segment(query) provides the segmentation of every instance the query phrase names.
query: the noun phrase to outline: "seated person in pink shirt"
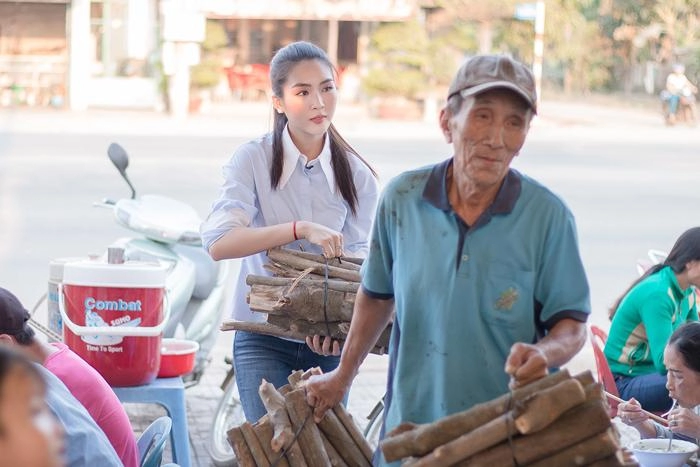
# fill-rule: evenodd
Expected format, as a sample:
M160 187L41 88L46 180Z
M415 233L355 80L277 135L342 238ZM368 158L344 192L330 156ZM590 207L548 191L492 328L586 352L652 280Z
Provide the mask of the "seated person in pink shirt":
M99 427L103 430L125 467L139 467L139 456L136 441L129 419L121 403L109 385L97 371L62 343L46 343L34 337L35 332L28 324L30 315L15 296L5 289L0 288L0 343L11 344L18 347L60 379L78 401L82 403Z

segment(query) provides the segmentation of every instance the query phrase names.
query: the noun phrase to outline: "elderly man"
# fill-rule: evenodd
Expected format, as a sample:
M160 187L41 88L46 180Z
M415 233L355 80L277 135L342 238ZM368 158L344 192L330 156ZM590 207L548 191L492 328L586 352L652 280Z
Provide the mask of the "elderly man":
M534 180L510 168L510 164L524 144L537 104L534 78L529 68L507 56L485 55L472 58L461 67L450 86L447 101L440 114L440 127L454 155L440 164L403 173L388 184L379 205L349 334L342 353L340 366L333 372L310 379L306 395L318 419L346 393L359 367L395 311L389 354L390 358L384 431L390 431L402 422L427 423L494 398L515 387L529 383L568 361L585 343L587 317L590 311L588 283L579 253L575 223L571 212L557 196Z

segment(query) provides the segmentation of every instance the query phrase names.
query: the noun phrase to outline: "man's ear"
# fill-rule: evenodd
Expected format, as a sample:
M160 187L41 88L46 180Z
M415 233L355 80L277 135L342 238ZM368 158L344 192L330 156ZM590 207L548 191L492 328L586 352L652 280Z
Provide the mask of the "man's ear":
M16 343L14 339L11 335L7 334L0 334L0 344L8 345L12 345Z
M450 124L450 117L449 119L450 114L444 106L440 111L439 118L439 124L445 139L448 144L453 142L451 133Z

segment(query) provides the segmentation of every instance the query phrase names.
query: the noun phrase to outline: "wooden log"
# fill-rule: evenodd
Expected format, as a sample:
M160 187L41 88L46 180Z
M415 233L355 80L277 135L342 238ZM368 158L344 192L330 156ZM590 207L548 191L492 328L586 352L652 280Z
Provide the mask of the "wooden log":
M272 439L274 434L272 425L267 417L262 417L257 423L253 425L253 429L267 457L270 461L270 464L275 467L291 467L287 459L282 452L275 452L272 448Z
M510 411L495 419L470 431L463 435L445 444L434 449L431 453L412 463L412 467L439 467L448 466L493 446L516 434L517 430L513 422L513 415Z
M325 450L328 455L330 462L329 466L338 467L349 467L342 457L330 442L328 439L323 436L321 436Z
M325 275L327 269L328 277L338 278L355 282L360 282L361 278L359 271L348 269L339 266L334 266L329 263L327 267L324 260L320 262L292 255L288 253L289 250L283 251L280 249L272 249L268 251L268 257L273 261L285 264L301 271L308 269L312 269L315 273Z
M316 254L302 251L283 248L273 249L268 250L268 256L276 261L287 265L291 264L285 259L289 256L300 258L322 264L326 261L323 255ZM343 256L339 258L328 259L328 264L335 267L339 267L350 270L359 271L363 261L363 258L356 258ZM273 251L272 255L269 254Z
M227 431L227 438L234 451L239 467L257 467L256 462L250 450L240 427L233 427Z
M545 389L571 377L568 370L564 369L513 391L511 401L511 394L506 394L490 401L478 404L467 410L450 415L431 423L416 425L412 428L397 434L391 433L379 444L385 458L389 463L408 457L421 457L429 453L438 446L443 445L463 434L496 418L505 413L514 403L528 397L538 391Z
M247 299L251 310L264 313L288 316L294 319L302 319L312 322L323 322L327 319L332 322L339 321L351 321L356 293L332 290L328 290L326 295L323 288L322 282L302 284L290 291L284 287L252 284Z
M512 467L516 465L527 465L547 457L559 451L606 430L611 426L604 402L600 400L592 400L579 405L565 413L557 420L546 428L530 435L515 437L509 442L499 444L457 464L462 467L491 467L495 466L504 467Z
M586 398L584 389L580 383L575 379L571 379L562 382L552 387L546 389L523 401L525 408L522 414L515 419L515 426L520 434L529 434L540 430L549 425L563 413L577 405L583 403Z
M269 423L273 429L273 435L271 438L271 448L274 452L278 452L291 446L294 441L294 433L290 419L286 408L284 396L277 391L272 384L263 379L258 391L261 399L267 411Z
M324 336L329 336L335 339L344 340L347 336L351 322L344 322L315 323L308 321L291 319L285 316L269 315L267 317L267 322L276 326L283 328L309 336L317 335Z
M301 448L307 463L311 466L325 466L329 465L330 461L324 447L320 432L317 426L314 422L311 407L307 404L306 399L305 389L301 388L292 391L287 394L285 398L287 410L295 431L298 435L297 440Z
M369 444L350 415L346 410L342 404L337 404L332 410L345 428L348 433L362 452L366 460L371 464L373 455L372 450Z
M240 427L246 443L258 467L270 467L270 461L266 454L264 449L255 433L252 425L246 421Z
M324 436L333 446L338 453L350 467L371 467L371 460L367 459L365 454L361 448L356 444L355 440L342 423L337 416L335 410L328 410L323 418L318 424L318 426Z
M564 449L548 457L529 465L529 467L547 467L576 466L586 466L594 462L615 454L619 448L619 439L612 428Z
M267 323L256 323L237 321L224 321L219 328L223 331L238 330L274 336L303 342L307 336L303 334L286 329ZM375 345L370 353L381 355L386 354L387 346ZM385 332L388 336L391 332L388 326ZM339 339L342 343L343 339Z
M326 283L329 290L341 292L356 292L360 286L358 282L330 279L326 281L323 279L305 279L298 281L299 286L322 286ZM294 278L265 276L249 274L246 278L246 284L250 286L253 285L264 285L272 287L289 288L294 282Z

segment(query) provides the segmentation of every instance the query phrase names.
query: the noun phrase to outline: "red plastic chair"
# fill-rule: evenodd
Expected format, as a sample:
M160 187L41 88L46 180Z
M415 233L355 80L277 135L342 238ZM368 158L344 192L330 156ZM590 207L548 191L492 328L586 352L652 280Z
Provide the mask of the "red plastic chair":
M590 338L593 349L596 364L597 376L598 381L603 385L605 391L619 398L619 393L616 386L614 378L604 354L604 347L608 337L607 333L597 326L590 324ZM607 396L609 407L609 413L611 418L616 416L619 402Z

